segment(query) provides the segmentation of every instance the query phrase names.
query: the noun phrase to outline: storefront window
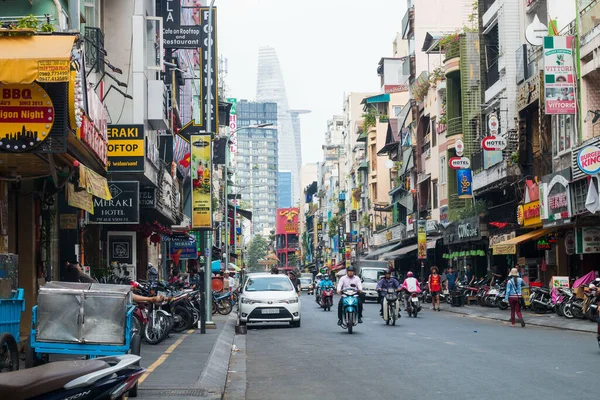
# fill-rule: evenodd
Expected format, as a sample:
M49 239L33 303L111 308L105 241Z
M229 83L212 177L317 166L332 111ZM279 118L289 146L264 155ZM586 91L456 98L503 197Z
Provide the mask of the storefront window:
M553 147L553 155L557 156L571 149L572 142L575 126L575 115L557 115L552 117L552 125Z

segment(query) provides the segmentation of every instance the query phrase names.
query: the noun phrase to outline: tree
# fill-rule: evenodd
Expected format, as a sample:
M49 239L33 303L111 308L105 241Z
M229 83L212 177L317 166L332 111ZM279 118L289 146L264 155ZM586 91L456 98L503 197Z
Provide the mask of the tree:
M255 235L249 244L248 251L248 270L251 272L259 271L263 267L258 264L258 260L266 256L268 251L268 243L263 236L259 235Z

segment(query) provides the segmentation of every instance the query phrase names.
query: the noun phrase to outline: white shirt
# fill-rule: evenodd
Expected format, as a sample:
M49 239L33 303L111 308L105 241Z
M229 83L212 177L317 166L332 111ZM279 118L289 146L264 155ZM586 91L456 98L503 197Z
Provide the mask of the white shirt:
M350 288L353 283L355 285L357 290L362 291L362 283L359 277L355 275L351 278L348 275L344 275L346 276L341 277L339 281L337 286L337 290L340 291L347 288Z
M236 285L235 282L235 278L231 277L228 278L229 286L230 288L235 289Z
M408 277L410 278L406 278L403 285L409 292L414 293L412 292L417 292L418 288L417 290L419 284L417 279L413 277Z

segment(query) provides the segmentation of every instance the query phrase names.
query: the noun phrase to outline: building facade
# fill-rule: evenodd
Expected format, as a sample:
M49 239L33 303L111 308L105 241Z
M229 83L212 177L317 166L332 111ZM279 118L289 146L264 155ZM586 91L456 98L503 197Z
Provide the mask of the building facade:
M277 191L278 195L278 208L290 208L292 204L292 175L291 171L283 171L279 170L278 173L278 187Z

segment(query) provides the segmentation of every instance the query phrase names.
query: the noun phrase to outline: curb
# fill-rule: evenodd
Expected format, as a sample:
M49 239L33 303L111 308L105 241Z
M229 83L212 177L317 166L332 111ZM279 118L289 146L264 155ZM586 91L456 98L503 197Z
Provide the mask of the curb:
M555 326L541 323L531 318L526 318L526 323L529 325L547 328L570 331L586 333L596 333L596 325L590 326L589 329L573 326ZM504 322L509 322L510 314L506 317L499 317L491 315L479 314L471 314L467 312L462 312L449 308L442 308L442 311L465 316L481 318Z
M235 323L237 319L237 313L231 313L214 345L204 369L200 377L193 388L205 389L209 397L214 396L221 399L225 389L229 364L231 356L231 350L234 338L234 333Z
M247 335L235 335L234 340L234 346L235 350L232 349L232 353L227 380L226 388L223 396L223 400L246 400L247 384L247 379L246 368L247 364L246 353L246 341Z

